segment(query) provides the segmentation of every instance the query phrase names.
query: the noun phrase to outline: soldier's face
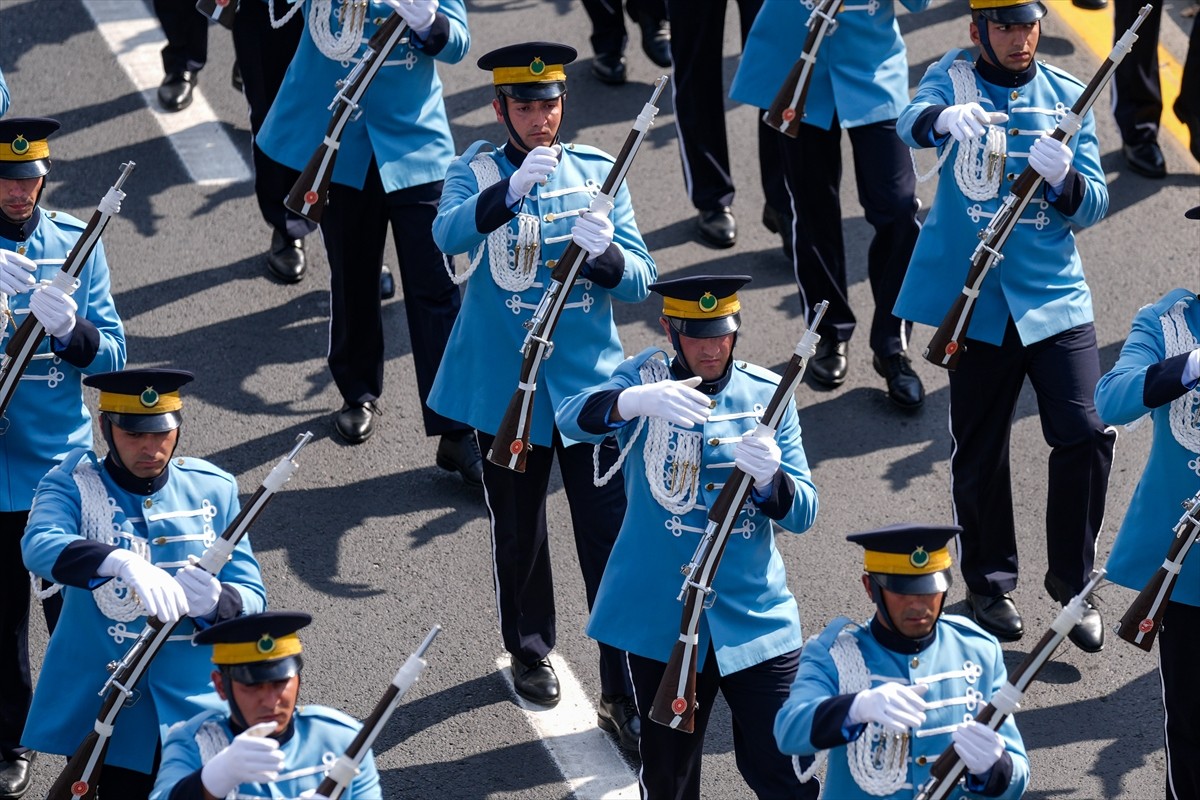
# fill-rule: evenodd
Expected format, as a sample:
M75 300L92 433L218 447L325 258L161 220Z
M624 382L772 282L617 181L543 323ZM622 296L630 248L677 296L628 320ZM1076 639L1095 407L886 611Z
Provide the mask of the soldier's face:
M287 679L254 684L245 684L234 681L230 682L233 694L232 698L225 697L220 672L213 672L213 683L222 697L232 703L236 703L248 725L252 727L260 723L274 722L276 726L273 734L279 734L285 731L293 716L298 698L300 679L298 675Z
M709 338L695 338L679 335L679 342L683 357L695 375L700 376L706 383L718 380L726 371L731 355L735 334L731 333L722 336ZM665 330L668 323L662 321Z
M151 479L162 473L174 451L178 436L178 429L157 433L134 433L112 425L112 439L121 461L129 471L138 478Z
M981 54L985 61L1014 72L1019 72L1028 68L1033 61L1040 38L1040 22L1019 24L1003 25L987 20L988 35L991 46L1000 63L996 65L985 49L981 48ZM976 22L972 22L970 28L971 41L978 47L982 42Z
M532 101L505 97L503 101L507 103L509 118L512 125L528 148L540 146L551 146L558 134L562 117L562 98ZM504 120L499 99L495 99L492 104L498 121L503 124ZM517 142L512 143L520 149L525 149Z
M884 603L896 631L905 637L917 639L928 635L932 630L941 611L944 593L922 594L900 594L880 587L876 587L882 594ZM864 575L863 584L870 596L872 589L869 577ZM880 621L887 625L887 620Z
M23 222L32 216L36 199L39 195L44 181L44 177L23 179L14 179L0 178L0 209L7 218L15 222Z

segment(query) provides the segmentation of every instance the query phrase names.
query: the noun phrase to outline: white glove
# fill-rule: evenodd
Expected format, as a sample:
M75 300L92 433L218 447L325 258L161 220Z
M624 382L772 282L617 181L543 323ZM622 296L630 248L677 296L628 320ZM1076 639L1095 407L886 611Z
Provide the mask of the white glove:
M987 773L1001 757L1005 749L1004 741L1000 734L975 720L971 720L954 730L952 735L953 747L971 774L980 775Z
M543 183L556 168L558 162L557 157L560 150L558 145L553 147L539 146L532 149L526 156L517 170L510 179L506 202L510 207L521 198L529 194L535 184Z
M589 212L583 212L572 229L572 240L581 248L588 253L590 260L600 258L612 243L615 227L607 215Z
M221 594L221 585L218 579L199 566L189 564L178 571L174 576L185 594L187 605L187 615L194 618L208 617L217 607Z
M201 771L201 781L205 790L217 797L224 798L243 783L271 783L277 780L284 765L285 757L277 741L267 736L277 727L274 722L265 722L253 726L237 736L229 745L211 758Z
M438 0L383 0L383 2L398 13L418 37L424 37L433 25L439 4Z
M903 732L910 728L919 728L926 720L924 695L929 687L923 683L910 686L894 682L885 682L879 686L858 693L853 700L848 715L849 722L856 724L875 722L890 730Z
M25 256L12 251L0 249L0 293L11 296L23 293L33 288L36 284L33 274L36 269L36 264Z
M958 143L981 136L986 132L986 126L1002 124L1008 120L1008 115L1002 112L988 112L976 102L946 107L935 120L934 131L943 135L949 133Z
M751 433L746 433L734 448L735 465L745 473L754 479L754 485L763 490L770 485L781 464L781 451L773 437L758 437Z
M1073 158L1073 154L1068 145L1044 133L1031 147L1028 160L1035 171L1044 178L1047 184L1057 191L1063 185Z
M65 342L70 338L75 326L78 307L74 299L55 286L48 284L39 287L30 298L29 305L30 311L43 326L49 335Z
M97 570L100 576L121 578L135 592L147 613L167 624L175 623L187 613L187 600L183 588L170 574L128 550L116 549L109 554Z
M700 375L680 381L663 381L627 388L620 393L617 400L617 410L622 419L629 420L639 416L658 417L680 427L687 428L706 422L711 411L709 398L694 388L702 382Z
M1195 348L1189 355L1181 376L1181 381L1184 386L1190 388L1200 377L1200 348Z

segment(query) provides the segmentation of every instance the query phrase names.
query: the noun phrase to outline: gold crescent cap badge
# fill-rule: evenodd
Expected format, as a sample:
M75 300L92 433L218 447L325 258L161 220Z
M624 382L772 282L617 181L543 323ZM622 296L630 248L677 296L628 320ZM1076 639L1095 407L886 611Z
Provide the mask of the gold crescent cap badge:
M256 643L256 648L259 653L266 654L273 652L276 646L276 640L269 634L264 634Z
M19 155L24 155L29 150L30 144L26 138L23 135L19 134L11 143L10 147L14 154Z
M152 387L148 387L139 395L139 400L142 405L147 408L153 408L159 402L159 393Z
M918 548L911 553L909 557L910 564L916 568L923 568L929 563L930 557L922 546L918 546Z
M530 64L529 67L530 72L534 75L541 75L547 67L540 57L536 57Z
M702 312L709 313L715 311L718 305L718 299L710 292L705 292L703 296L698 301L698 306Z

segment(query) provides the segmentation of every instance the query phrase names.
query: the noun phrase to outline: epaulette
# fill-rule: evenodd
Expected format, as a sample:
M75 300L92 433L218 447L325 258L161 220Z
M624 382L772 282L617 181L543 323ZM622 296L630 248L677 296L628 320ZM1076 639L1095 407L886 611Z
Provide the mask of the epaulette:
M1165 314L1181 300L1195 301L1196 295L1192 292L1181 288L1177 288L1169 292L1159 300L1149 306L1155 315L1160 317Z
M235 480L231 474L212 463L202 459L192 457L176 456L171 459L171 464L174 468L189 472L199 472L227 479L231 482Z
M43 210L42 217L62 227L77 228L81 230L86 228L87 223L79 219L68 213L61 211L47 211Z
M669 362L669 355L660 347L651 346L646 348L637 354L626 359L626 361L631 362L636 366L639 366L655 356L657 354L662 354L665 361Z
M469 163L478 155L492 152L497 149L491 142L484 140L476 140L457 158Z
M1077 86L1081 89L1087 85L1074 75L1060 68L1043 61L1037 61L1040 70L1042 69Z
M317 718L334 723L355 731L361 728L359 721L336 709L320 705L304 705L297 708L295 713L299 716Z
M850 626L854 629L857 629L857 624L847 617L839 616L831 621L822 632L815 637L812 638L819 643L827 650L832 647L838 636Z
M948 72L953 63L961 57L966 56L967 60L973 62L971 55L968 51L961 49L957 49L948 52L929 69L931 69L935 66L943 71Z
M598 157L609 162L615 162L615 157L608 153L600 149L590 145L573 143L568 143L563 145L565 149L577 155Z
M752 377L756 378L772 385L778 385L781 379L778 374L768 369L746 361L734 361L736 368Z

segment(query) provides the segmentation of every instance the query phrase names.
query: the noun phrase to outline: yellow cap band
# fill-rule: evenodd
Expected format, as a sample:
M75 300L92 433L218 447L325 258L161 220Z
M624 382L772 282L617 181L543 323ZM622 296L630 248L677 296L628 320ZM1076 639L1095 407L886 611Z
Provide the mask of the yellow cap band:
M540 59L535 59L530 65L517 67L498 67L493 70L493 85L532 83L566 82L566 76L564 65L560 64L545 65Z
M923 549L919 548L911 554L888 553L868 550L864 552L864 571L869 572L900 575L924 575L948 569L953 565L948 548L944 548L927 553Z
M217 665L236 665L276 660L302 653L302 648L300 640L296 632L276 638L265 635L255 642L225 643L213 644L212 662Z
M19 135L11 142L6 143L7 146L0 147L0 161L15 162L31 161L48 158L50 153L47 140L30 141Z
M698 300L683 300L664 296L662 315L670 317L689 319L698 319L717 318L731 315L740 311L740 302L736 295L721 299L717 299L712 293L707 293Z
M145 391L139 395L124 394L101 391L99 398L99 410L103 412L144 415L155 414L163 414L180 410L183 405L178 391L162 394L157 393L149 386Z
M1030 4L1033 0L970 0L970 8L974 10L1011 7Z

